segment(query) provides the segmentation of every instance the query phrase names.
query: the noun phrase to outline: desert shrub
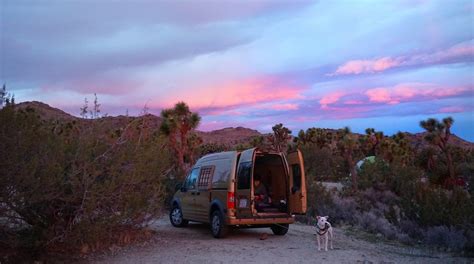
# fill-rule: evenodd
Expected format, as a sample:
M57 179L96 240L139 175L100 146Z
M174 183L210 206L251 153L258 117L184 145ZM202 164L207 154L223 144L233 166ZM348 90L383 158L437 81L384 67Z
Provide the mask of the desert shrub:
M374 188L384 190L387 186L387 184L390 179L392 175L392 171L386 162L381 159L376 158L374 162L364 162L358 174L358 183L359 189Z
M199 158L207 154L213 153L227 151L231 149L227 146L222 144L212 143L205 143L207 144L202 144L197 148L196 152L197 152L196 156Z
M433 246L448 248L454 250L462 250L465 246L467 242L466 236L463 233L463 231L454 228L450 228L446 226L434 226L427 229L424 241L427 244Z
M415 195L417 186L421 184L421 179L424 174L423 171L416 167L412 166L407 166L391 165L390 167L391 171L391 175L388 182L390 190L399 196L411 196Z
M419 226L416 222L409 220L405 219L401 221L399 225L400 229L403 233L416 240L419 241L423 239L425 235L424 229Z
M328 215L333 207L333 202L331 193L319 182L314 181L312 182L308 182L308 188L307 186L308 196L308 208L307 212L308 222L310 222L315 216L320 215Z
M359 209L358 205L356 201L353 197L342 197L337 195L333 197L334 205L331 209L329 215L331 216L335 223L344 223L353 224L355 216L359 213Z
M339 155L335 155L330 149L326 148L319 148L315 145L311 144L300 146L300 150L302 151L304 159L306 174L311 176L314 179L320 181L337 181L343 178L348 176L347 169L345 164L343 160Z
M99 247L122 231L142 228L144 224L161 213L166 190L164 183L165 176L171 167L171 157L167 154L165 140L155 131L142 125L147 121L145 117L130 122L121 130L110 133L99 133L97 126L91 120L64 122L47 122L40 119L33 109L17 110L7 106L0 111L0 203L2 224L7 231L0 237L2 245L10 247L23 248L34 254L55 251L62 248L75 249L82 247L93 249Z
M365 212L356 215L355 219L357 224L364 229L375 234L378 233L389 239L395 239L398 233L397 228L393 225L382 215L380 215L373 211Z
M473 257L474 257L474 228L472 225L470 228L466 229L466 231L465 233L467 241L465 247L465 251L466 251L468 256Z
M413 197L402 197L405 201L402 205L407 218L415 220L422 226L435 226L439 225L458 226L464 226L473 222L473 213L474 207L472 201L469 197L466 192L457 188L451 191L446 190L438 187L434 187L418 186L416 195Z

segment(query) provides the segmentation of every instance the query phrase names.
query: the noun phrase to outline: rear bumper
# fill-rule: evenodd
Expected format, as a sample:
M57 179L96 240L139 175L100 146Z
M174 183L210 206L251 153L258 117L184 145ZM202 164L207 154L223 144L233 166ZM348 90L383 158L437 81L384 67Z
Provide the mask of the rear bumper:
M279 224L291 224L295 222L295 221L294 217L290 216L292 217L285 217L265 218L252 218L238 219L234 217L228 218L227 220L227 224L230 225L258 225Z

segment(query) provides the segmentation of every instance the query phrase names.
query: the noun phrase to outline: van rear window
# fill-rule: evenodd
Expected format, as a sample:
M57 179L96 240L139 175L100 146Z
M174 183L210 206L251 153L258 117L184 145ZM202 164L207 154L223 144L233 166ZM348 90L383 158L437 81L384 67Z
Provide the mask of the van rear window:
M214 174L212 178L212 188L226 188L230 177L231 169L231 160L229 159L222 159L224 160L219 160L215 161L215 170Z
M250 189L251 172L252 168L252 162L250 161L248 162L246 162L240 163L238 171L238 177L237 188L240 189Z

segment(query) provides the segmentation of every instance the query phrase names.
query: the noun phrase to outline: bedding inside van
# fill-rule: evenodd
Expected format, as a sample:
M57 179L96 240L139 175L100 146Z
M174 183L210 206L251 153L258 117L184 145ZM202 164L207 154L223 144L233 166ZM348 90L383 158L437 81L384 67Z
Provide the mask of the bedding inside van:
M257 154L254 169L254 179L259 178L261 183L266 189L270 201L259 202L256 208L260 216L271 214L287 214L288 211L287 206L288 201L287 196L287 184L285 169L281 155L271 154Z

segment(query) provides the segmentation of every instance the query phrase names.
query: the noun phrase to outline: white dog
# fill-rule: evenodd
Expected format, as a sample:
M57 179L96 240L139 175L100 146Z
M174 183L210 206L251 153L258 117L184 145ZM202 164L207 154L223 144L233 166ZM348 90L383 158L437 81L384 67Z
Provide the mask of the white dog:
M318 246L318 250L321 250L320 243L320 239L324 238L325 240L325 251L329 250L328 249L328 239L330 239L330 246L332 250L333 248L333 230L331 224L327 221L328 217L329 216L320 217L322 216L317 216L317 220L318 220L316 227Z

